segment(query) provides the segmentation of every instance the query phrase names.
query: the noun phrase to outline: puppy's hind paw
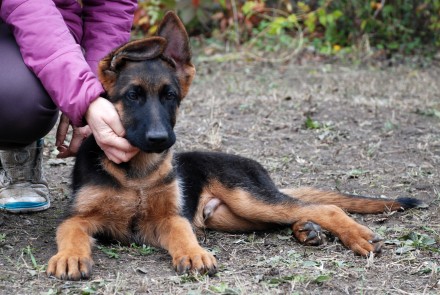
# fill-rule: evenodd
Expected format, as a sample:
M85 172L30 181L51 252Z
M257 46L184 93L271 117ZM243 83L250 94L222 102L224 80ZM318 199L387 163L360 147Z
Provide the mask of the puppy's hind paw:
M295 223L292 227L294 236L298 239L299 242L305 245L313 246L317 246L326 243L326 236L323 232L321 227L317 224L310 221L305 222L299 222Z

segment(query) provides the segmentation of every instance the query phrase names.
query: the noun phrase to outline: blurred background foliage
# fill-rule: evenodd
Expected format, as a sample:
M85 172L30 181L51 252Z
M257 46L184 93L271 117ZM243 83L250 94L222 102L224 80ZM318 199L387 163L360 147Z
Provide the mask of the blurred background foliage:
M253 0L249 1L235 0L139 0L139 6L134 19L134 33L137 38L144 35L154 34L158 24L167 10L176 10L192 36L198 36L197 40L203 40L209 54L218 49L235 47L251 52L295 52L302 50L324 55L331 55L358 52L387 57L397 54L409 55L420 54L428 56L438 54L440 47L440 0L376 0L372 1L356 0Z

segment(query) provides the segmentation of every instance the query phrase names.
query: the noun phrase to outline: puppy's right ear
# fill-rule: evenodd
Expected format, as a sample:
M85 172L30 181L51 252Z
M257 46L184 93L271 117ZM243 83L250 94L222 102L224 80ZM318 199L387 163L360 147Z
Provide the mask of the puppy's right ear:
M126 61L141 61L155 58L161 54L164 50L167 42L164 38L156 36L129 42L113 51L101 60L98 67L98 76L100 81L103 85L104 89L108 92L111 90L116 80L118 73Z

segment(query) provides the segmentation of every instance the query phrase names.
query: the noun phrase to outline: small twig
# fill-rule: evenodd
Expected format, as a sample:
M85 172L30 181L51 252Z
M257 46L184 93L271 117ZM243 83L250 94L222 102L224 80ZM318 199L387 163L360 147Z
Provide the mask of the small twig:
M382 10L385 4L385 0L381 0L381 2L380 6L375 12L373 16L373 19L375 19Z
M237 6L235 0L231 0L232 8L233 12L234 24L236 34L236 44L239 45L240 45L240 40L239 35L240 37L239 30L238 17Z

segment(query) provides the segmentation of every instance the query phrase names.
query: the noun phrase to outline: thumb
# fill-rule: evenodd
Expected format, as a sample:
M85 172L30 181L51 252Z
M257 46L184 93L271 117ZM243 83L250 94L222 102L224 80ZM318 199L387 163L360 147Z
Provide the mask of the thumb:
M123 137L125 134L125 129L122 124L121 119L117 111L113 105L109 102L107 101L110 105L106 111L106 113L107 113L105 117L103 117L104 122L112 129L114 133L120 137Z
M97 131L98 127L103 128L109 128L117 135L121 137L125 135L125 130L123 126L119 115L116 108L111 102L104 98L99 97L91 103L88 110L86 114L86 118L93 131ZM102 124L106 125L107 127L103 126Z

